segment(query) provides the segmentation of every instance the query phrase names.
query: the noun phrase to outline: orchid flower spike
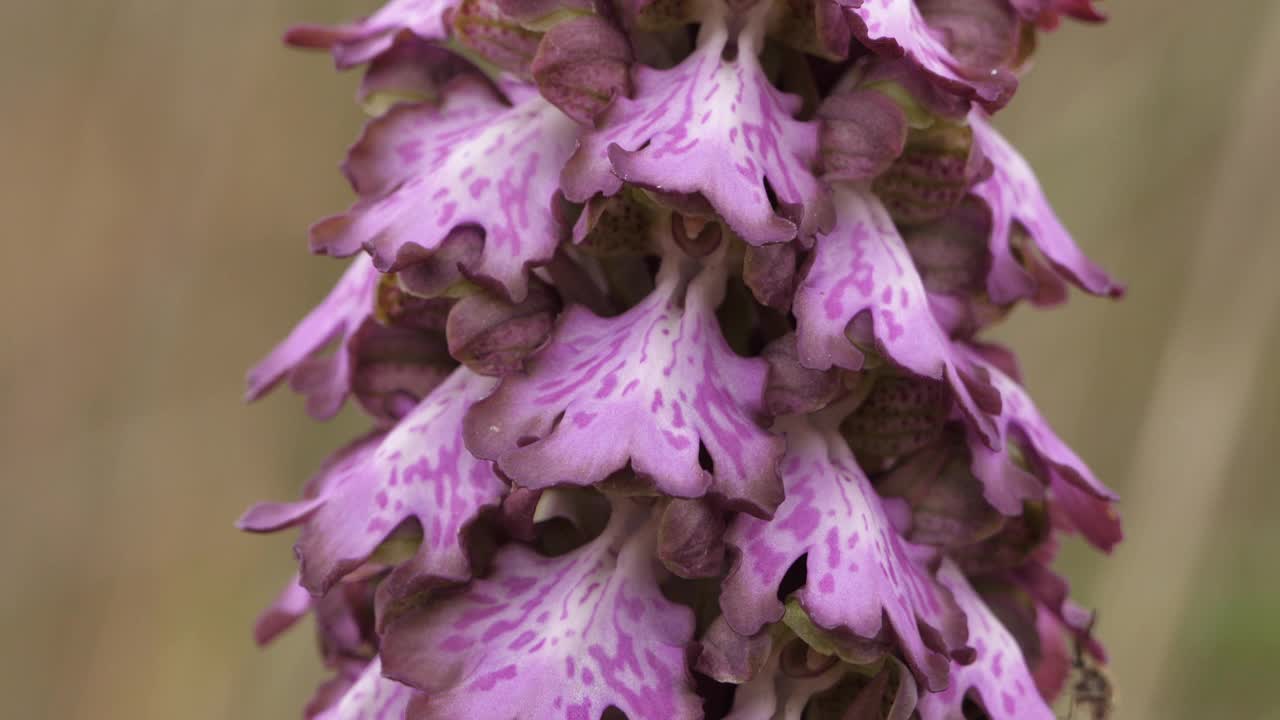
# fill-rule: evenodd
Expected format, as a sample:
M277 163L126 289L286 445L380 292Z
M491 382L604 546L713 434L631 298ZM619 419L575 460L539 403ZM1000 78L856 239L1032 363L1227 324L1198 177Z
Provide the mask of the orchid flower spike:
M323 659L333 674L306 706L305 717L332 720L885 720L1048 720L1079 647L1103 661L1091 624L1051 566L1060 535L1076 534L1106 552L1122 538L1114 496L1051 428L1024 389L1013 353L983 338L1017 303L1058 304L1071 288L1116 298L1124 289L1082 254L1052 210L1027 164L989 122L1023 78L1036 35L1067 17L1101 20L1091 0L394 0L367 18L336 27L298 26L285 36L295 46L328 49L340 69L363 68L358 101L371 116L343 166L356 200L310 230L314 253L350 259L335 289L248 376L250 400L286 379L318 420L335 416L349 399L369 416L369 431L326 459L295 501L258 503L238 523L252 533L297 528L298 571L255 626L263 644L308 614L315 616Z

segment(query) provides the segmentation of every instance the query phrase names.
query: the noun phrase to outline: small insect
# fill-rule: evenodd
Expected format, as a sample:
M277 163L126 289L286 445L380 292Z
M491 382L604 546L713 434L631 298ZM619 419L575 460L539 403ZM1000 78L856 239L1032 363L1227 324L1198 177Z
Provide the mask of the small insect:
M1094 663L1082 649L1081 634L1086 638L1090 638L1096 618L1096 613L1084 632L1074 637L1074 657L1072 665L1077 677L1071 689L1071 700L1067 720L1073 720L1076 707L1079 706L1087 713L1086 720L1111 720L1114 707L1112 683L1103 668Z

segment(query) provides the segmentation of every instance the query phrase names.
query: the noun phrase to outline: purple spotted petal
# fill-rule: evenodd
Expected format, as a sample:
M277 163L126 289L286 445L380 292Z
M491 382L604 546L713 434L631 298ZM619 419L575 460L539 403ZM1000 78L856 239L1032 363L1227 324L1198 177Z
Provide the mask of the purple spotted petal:
M966 415L994 448L995 432L989 414L999 409L998 397L947 337L931 313L924 288L907 249L883 206L870 192L841 185L835 191L837 222L832 232L818 237L812 261L797 291L793 307L797 322L798 351L801 364L818 370L837 366L853 370L863 368L864 355L854 341L859 339L865 349L871 345L896 364L918 375L947 381ZM868 334L863 319L870 320L871 337L856 337Z
M418 521L423 535L419 551L384 580L378 592L396 595L436 580L463 581L469 576L469 563L464 548L463 530L484 508L497 506L506 490L489 463L477 460L463 447L461 419L470 404L492 389L493 381L460 368L387 434L367 439L329 467L314 497L297 503L256 505L241 519L241 526L253 531L269 531L297 523L304 526L297 545L303 584L314 593L323 593L369 558L375 549L406 519Z
M445 11L457 4L455 0L391 0L384 7L363 20L337 26L299 25L292 28L285 35L286 42L294 46L330 50L338 67L343 69L370 62L390 49L400 32L407 32L427 40L443 40L447 34L443 18Z
M990 245L992 267L988 282L988 290L992 300L1000 304L1037 296L1037 278L1019 262L1014 253L1013 241L1016 225L1025 230L1036 249L1048 262L1059 282L1067 281L1090 293L1115 297L1122 296L1125 290L1082 253L1052 210L1027 162L1004 138L999 135L979 111L970 114L975 144L993 165L994 171L990 178L974 186L972 192L988 204L992 213L993 224ZM1061 294L1050 291L1055 298Z
M985 361L976 352L968 351L968 355L976 365L983 368L1002 398L1002 412L994 418L1000 452L992 452L990 448L971 439L969 445L974 455L973 469L978 477L988 483L988 498L992 496L991 480L1009 469L998 467L1002 463L1007 466L1013 462L1006 450L1010 443L1019 443L1031 456L1033 469L1043 472L1047 484L1054 486L1063 481L1071 487L1104 503L1114 502L1119 497L1099 481L1082 459L1055 434L1023 388L994 365Z
M775 467L782 450L781 440L758 426L767 369L764 361L735 356L721 334L714 312L724 283L721 271L706 269L688 284L673 258L661 270L658 286L644 301L619 317L603 319L577 305L566 310L548 346L528 360L528 374L508 376L492 396L476 405L467 418L468 447L480 457L492 459L518 485L535 488L566 484L593 485L629 465L666 495L689 498L712 494L754 513L768 515L782 498ZM704 449L715 467L700 467L700 449Z
M409 701L415 693L408 687L383 676L381 660L375 657L335 705L314 716L314 720L404 720Z
M968 620L969 642L976 652L975 661L966 665L953 664L951 684L942 692L921 694L917 708L922 720L965 720L963 706L966 694L972 694L991 720L1055 720L1055 716L1042 699L1015 639L972 588L954 563L945 561L939 571L937 579L949 589Z
M728 530L727 541L741 556L724 582L720 605L729 624L742 635L755 635L765 624L779 620L785 611L776 594L785 573L796 560L806 555L806 584L794 595L817 627L874 640L891 631L913 670L934 690L947 687L948 652L963 646L963 624L945 591L938 588L914 549L902 540L892 526L878 496L838 433L811 426L808 420L796 418L785 421L787 452L781 467L787 497L771 522L740 515Z
M294 390L306 396L308 412L318 419L328 419L337 413L351 389L353 366L349 345L362 323L372 315L376 298L375 292L380 276L369 259L362 255L354 261L327 297L299 323L283 342L248 373L246 399L255 400L267 393L283 378L288 377ZM329 356L313 357L334 340L339 340L338 348Z
M549 559L521 545L510 545L497 552L491 576L473 581L462 594L444 598L392 622L384 638L383 655L388 674L425 692L409 708L414 720L456 720L460 718L561 718L565 720L597 720L609 706L617 707L631 720L665 720L700 717L700 703L685 665L686 646L693 640L693 612L663 598L653 567L657 531L646 510L626 499L618 499L607 529L594 541L565 555Z
M431 256L459 229L477 227L485 232L482 252L463 271L472 277L504 289L513 300L522 300L527 290L526 268L547 262L567 230L551 212L560 169L574 147L577 124L554 107L534 95L515 107L506 107L489 88L473 78L461 78L452 85L441 108L429 104L401 105L371 122L359 142L352 148L346 170L361 199L346 213L320 222L312 229L312 245L318 252L342 256L368 249L380 270L395 270Z
M1007 103L1016 88L1017 82L1014 76L1003 70L991 70L980 75L967 73L944 46L937 32L928 25L913 0L837 0L848 9L856 37L878 54L896 58L901 57L928 74L935 82L954 93L972 97L993 111Z
M712 19L702 27L698 50L674 68L662 70L636 66L633 98L618 98L601 119L598 131L586 134L564 171L563 186L568 198L581 203L596 194L615 195L625 181L669 193L701 194L737 233L754 245L808 237L829 222L825 191L810 171L818 154L818 125L793 119L801 104L800 97L784 94L770 85L756 57L758 40L744 33L738 40L736 61L721 59L730 34L723 20ZM766 185L774 192L779 208L771 207Z

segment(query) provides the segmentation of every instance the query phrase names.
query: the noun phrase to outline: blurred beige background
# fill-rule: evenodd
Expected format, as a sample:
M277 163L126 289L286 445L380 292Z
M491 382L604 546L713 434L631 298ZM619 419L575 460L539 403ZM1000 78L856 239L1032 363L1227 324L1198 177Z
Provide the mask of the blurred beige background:
M0 270L0 566L0 716L18 719L120 719L293 718L320 675L307 628L262 653L250 643L249 622L291 572L289 540L240 536L230 523L255 498L289 498L327 450L359 425L351 415L321 427L304 420L298 400L284 392L251 409L240 405L242 373L327 289L340 267L304 250L308 222L346 205L349 198L336 166L361 121L350 99L355 78L332 76L326 58L283 50L277 36L291 20L337 20L368 8L358 1L9 0L0 4L5 38L0 76L0 216L6 260ZM1023 309L1000 334L1020 350L1033 391L1060 431L1123 495L1130 540L1108 561L1074 548L1067 559L1083 601L1102 608L1100 631L1112 646L1122 719L1280 718L1273 676L1280 663L1280 522L1277 355L1280 351L1280 195L1276 189L1280 162L1280 3L1248 0L1205 3L1129 0L1109 3L1113 21L1102 28L1069 27L1043 40L1036 70L1000 123L1024 149L1081 246L1130 284L1130 298L1119 304L1080 296L1052 315Z

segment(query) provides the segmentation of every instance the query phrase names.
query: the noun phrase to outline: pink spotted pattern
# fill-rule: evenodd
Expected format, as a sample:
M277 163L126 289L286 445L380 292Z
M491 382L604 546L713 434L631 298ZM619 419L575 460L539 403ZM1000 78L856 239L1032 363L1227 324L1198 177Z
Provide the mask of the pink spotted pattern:
M962 71L958 63L944 45L940 36L927 23L913 0L836 0L839 4L848 9L856 38L877 52L892 57L902 57L927 74L946 90L975 98L993 110L1007 103L1016 87L1016 80L1005 72L992 70L989 74L978 76Z
M986 711L991 720L1054 720L1055 716L1039 694L1016 641L973 589L958 568L948 560L944 562L938 574L938 580L949 589L968 619L969 643L976 653L975 659L968 665L953 664L951 684L943 691L921 694L917 707L921 720L964 720L963 703L967 694L972 695Z
M992 266L988 281L988 292L994 302L1003 304L1026 298L1043 302L1057 302L1065 297L1065 280L1090 293L1115 297L1123 295L1125 289L1082 253L1050 206L1028 163L990 124L983 114L975 109L970 116L975 145L992 163L994 171L991 177L975 186L972 192L987 203L991 210L993 222L990 243ZM1013 236L1015 224L1024 229L1037 250L1050 265L1046 268L1025 268L1014 255ZM1026 262L1039 264L1041 259L1023 251Z
M1002 412L994 418L1000 452L994 452L984 445L971 439L969 445L974 457L974 468L979 479L986 481L987 476L1000 473L996 465L1013 463L1003 448L1016 441L1030 454L1033 467L1051 488L1067 488L1092 498L1104 506L1117 500L1118 496L1098 480L1086 463L1065 443L1059 438L1038 410L1024 388L998 368L971 351L966 352L974 364L983 369L1002 398Z
M625 182L673 193L700 193L735 231L753 245L811 236L824 223L825 191L810 171L818 152L818 128L815 122L799 122L792 117L801 107L800 97L784 94L770 85L748 40L743 37L736 61L721 59L729 33L722 27L705 33L699 48L676 67L666 70L636 67L634 99L620 98L606 113L597 131L585 134L562 179L567 198L581 202L598 193L608 196L617 193ZM776 213L766 192L767 181L782 208Z
M469 563L463 545L462 531L485 508L495 506L506 493L506 486L494 473L490 463L476 459L464 448L460 422L468 407L492 388L494 381L460 367L388 433L359 443L326 469L313 498L290 504L263 503L248 510L240 524L250 530L268 531L295 524L303 525L297 547L303 586L320 593L365 562L377 547L407 518L419 522L423 536L417 555L397 567L387 584L406 587L429 577L458 581L469 578Z
M687 285L672 262L662 270L658 286L648 298L618 318L601 318L580 307L569 307L548 346L532 358L527 374L507 377L495 394L477 405L467 419L468 446L479 456L496 460L503 473L520 485L533 488L592 484L629 465L665 494L681 498L714 494L758 514L768 514L782 499L775 469L782 441L757 425L767 368L763 360L740 358L726 345L714 314L723 277L706 270ZM715 464L711 470L699 466L700 444Z
M946 654L926 645L923 634L939 634L952 650L963 646L963 622L945 591L940 590L919 558L919 551L900 538L885 513L880 500L843 440L833 431L818 428L799 418L786 421L787 454L781 467L787 497L771 522L740 515L729 529L725 540L740 552L740 559L724 582L720 606L734 631L749 636L782 617L784 609L775 592L792 562L806 555L807 580L794 596L818 627L876 639L886 616L908 663L929 688L939 690L947 686L948 660Z
M597 720L608 706L618 707L630 720L665 720L700 717L700 703L685 665L685 646L693 639L693 612L664 598L653 571L657 527L646 519L647 511L624 500L616 502L608 528L596 540L568 554L551 559L517 544L500 549L489 577L473 581L464 593L435 602L393 624L383 650L388 674L421 688L425 694L411 705L410 715L417 718L538 718L572 720Z
M341 256L367 249L379 270L395 270L436 250L458 227L476 227L484 230L484 250L463 270L503 288L515 300L523 299L527 291L527 268L547 262L567 230L553 215L552 204L563 164L575 146L576 123L536 95L513 107L506 106L487 86L471 76L453 81L442 107L426 104L402 105L370 123L360 141L352 148L346 168L360 199L347 213L319 222L311 233L316 251Z
M883 205L868 191L840 185L835 190L836 226L831 232L818 237L811 266L799 284L792 307L797 320L797 346L801 364L821 371L835 366L856 370L863 367L864 357L846 332L856 317L864 316L871 321L876 350L911 373L948 382L965 413L991 447L996 447L995 431L989 414L999 400L980 376L972 372L968 361L940 327L929 308L925 290L904 243Z

